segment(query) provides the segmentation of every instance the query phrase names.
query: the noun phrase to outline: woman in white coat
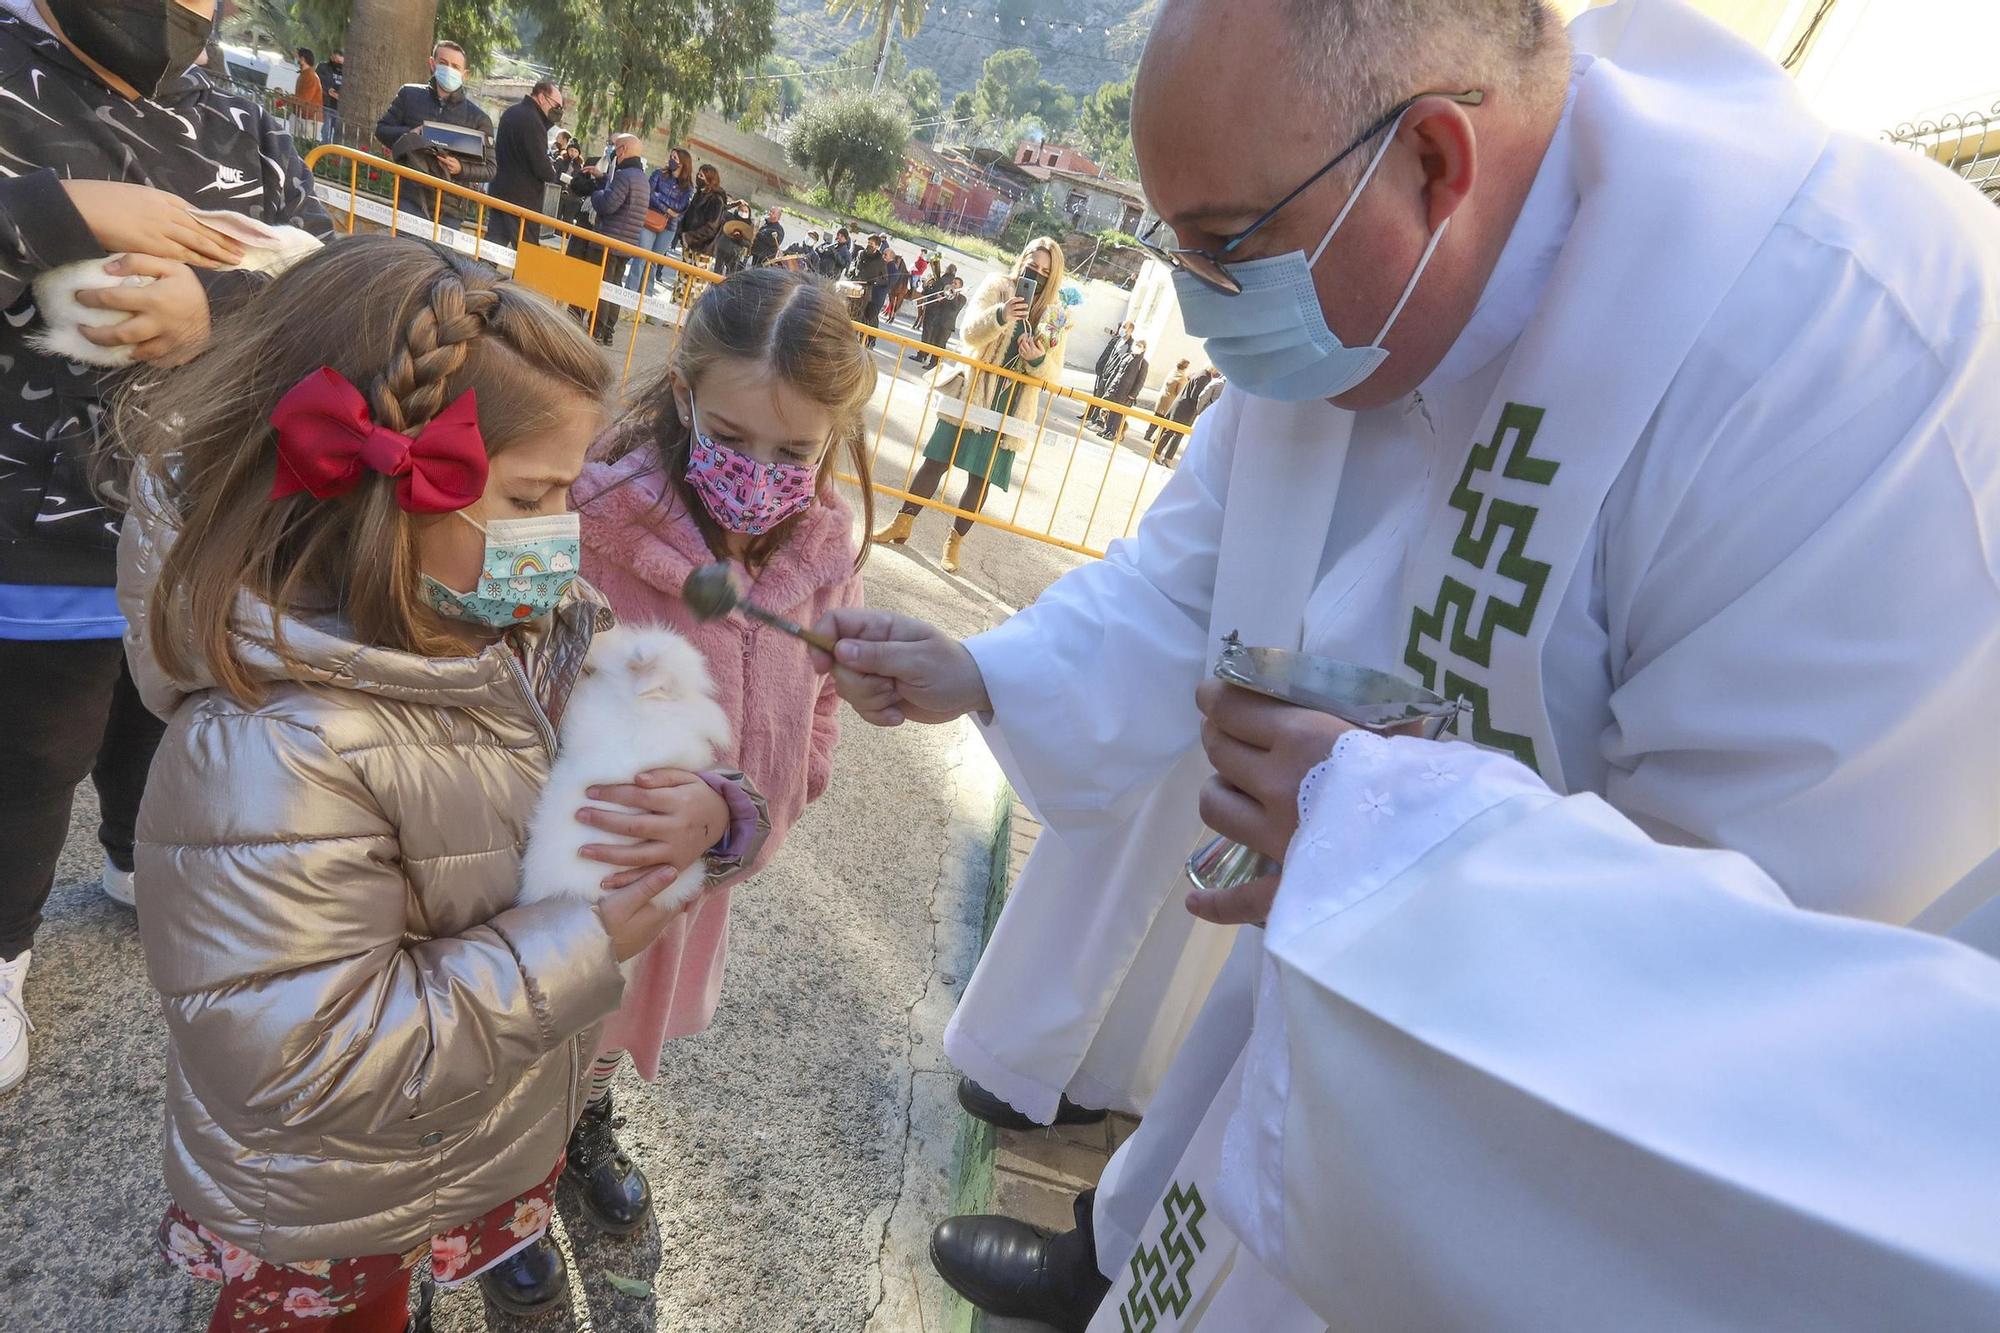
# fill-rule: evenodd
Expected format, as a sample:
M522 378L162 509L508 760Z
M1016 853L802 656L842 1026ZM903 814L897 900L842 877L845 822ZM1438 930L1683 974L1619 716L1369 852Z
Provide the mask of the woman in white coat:
M1034 422L1041 406L1043 384L1057 385L1063 364L1064 334L1048 324L1064 274L1064 253L1052 238L1032 239L1009 272L988 276L974 293L958 326L969 357L1021 373L1021 380L946 361L930 377L934 391L956 387L964 397L940 404L938 419L923 452L924 460L910 483L911 494L925 501L935 496L947 471L956 466L968 474L942 560L944 570L957 573L962 543L991 488L1010 489L1015 444ZM874 541L899 546L910 538L922 504L912 499ZM1023 278L1034 280L1032 298L1021 295Z

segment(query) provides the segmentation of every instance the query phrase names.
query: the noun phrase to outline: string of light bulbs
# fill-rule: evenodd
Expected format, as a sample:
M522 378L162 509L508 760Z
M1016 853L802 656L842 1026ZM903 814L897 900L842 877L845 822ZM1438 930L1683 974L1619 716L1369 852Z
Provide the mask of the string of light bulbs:
M946 18L959 17L970 20L988 20L1000 30L1036 29L1057 32L1111 36L1117 34L1117 28L1099 23L1085 23L1067 19L1049 19L1041 17L1020 16L1010 19L1004 15L948 3L935 3L924 6L925 16L936 15Z

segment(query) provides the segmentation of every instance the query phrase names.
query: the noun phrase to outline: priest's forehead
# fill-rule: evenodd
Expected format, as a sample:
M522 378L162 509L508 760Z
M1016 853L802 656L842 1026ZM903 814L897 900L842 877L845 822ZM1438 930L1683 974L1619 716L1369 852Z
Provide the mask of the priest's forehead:
M1172 224L1222 236L1241 228L1306 178L1393 106L1422 90L1476 88L1503 91L1538 78L1551 55L1565 49L1560 28L1538 0L1165 0L1144 53L1133 101L1133 136L1143 178L1157 210ZM1331 177L1335 188L1351 184L1366 162L1363 154Z

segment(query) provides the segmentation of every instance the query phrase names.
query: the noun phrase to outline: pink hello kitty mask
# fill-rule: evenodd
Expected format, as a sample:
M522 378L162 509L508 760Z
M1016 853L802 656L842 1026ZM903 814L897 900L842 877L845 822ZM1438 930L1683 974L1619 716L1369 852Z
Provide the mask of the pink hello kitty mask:
M714 520L725 529L747 535L761 535L808 507L816 493L817 467L793 463L761 461L716 442L701 430L690 394L691 441L686 479Z

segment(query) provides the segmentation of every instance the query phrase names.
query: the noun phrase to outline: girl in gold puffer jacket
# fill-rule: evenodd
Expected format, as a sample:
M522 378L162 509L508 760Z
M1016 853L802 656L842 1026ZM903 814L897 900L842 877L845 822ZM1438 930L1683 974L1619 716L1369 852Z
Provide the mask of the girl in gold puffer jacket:
M576 576L578 531L566 497L603 422L604 365L572 323L485 269L414 239L342 239L290 271L217 331L206 355L122 405L118 436L137 456L119 579L135 679L169 725L138 826L141 936L168 1025L163 1250L185 1270L225 1282L213 1330L402 1328L411 1268L425 1259L445 1283L482 1272L495 1299L533 1306L562 1298L562 1264L543 1230L600 1021L621 1002L620 960L637 954L669 921L649 900L727 832L728 804L702 783L617 821L645 842L603 852L611 891L593 905L566 899L515 907L524 834L549 768L557 723L590 639L610 615Z

